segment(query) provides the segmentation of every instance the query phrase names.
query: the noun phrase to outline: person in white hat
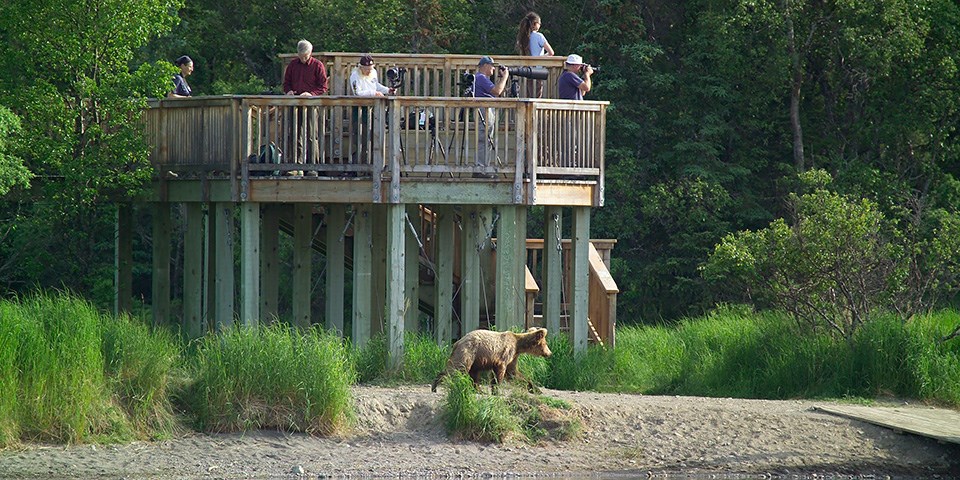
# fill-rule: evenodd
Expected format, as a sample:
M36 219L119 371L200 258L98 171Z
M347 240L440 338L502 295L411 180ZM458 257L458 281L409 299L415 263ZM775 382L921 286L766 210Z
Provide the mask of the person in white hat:
M570 54L565 61L565 70L558 79L558 94L560 99L577 100L583 100L583 95L589 92L592 87L591 77L593 73L593 68L589 65L583 64L582 57L575 54ZM583 73L583 78L580 77L579 73Z

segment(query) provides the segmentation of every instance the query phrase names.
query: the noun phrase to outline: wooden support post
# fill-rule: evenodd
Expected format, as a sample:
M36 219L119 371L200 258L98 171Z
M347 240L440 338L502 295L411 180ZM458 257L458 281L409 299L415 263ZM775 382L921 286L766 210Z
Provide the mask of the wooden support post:
M132 208L130 204L121 203L117 205L115 228L115 272L114 295L114 315L131 312L132 292L132 265L133 261L132 248Z
M344 288L345 266L345 240L344 236L346 206L342 204L326 205L326 264L325 327L336 331L338 335L344 336Z
M216 323L216 268L217 234L218 230L216 218L216 203L206 203L206 223L204 243L203 292L203 315L202 320L205 331L213 330Z
M242 325L250 327L255 326L259 323L260 315L260 267L261 263L260 252L260 203L254 202L246 202L241 204L241 307L240 320Z
M219 202L214 204L215 212L214 216L218 234L215 240L216 247L215 252L215 287L216 323L217 331L222 332L233 327L235 320L235 300L234 296L235 288L234 259L235 228L234 223L234 204L227 202Z
M371 335L375 336L385 332L385 306L387 302L385 286L387 282L387 264L388 260L387 241L387 224L386 209L384 204L376 204L371 207L372 231L372 246L373 244L371 267Z
M461 255L461 287L460 291L462 331L461 336L471 331L479 328L480 296L480 257L477 250L480 232L479 225L479 213L477 207L469 206L463 209L461 215L462 232L461 237L462 242Z
M544 244L542 270L542 291L543 307L542 312L546 327L550 336L556 336L560 334L561 303L563 283L562 278L562 207L552 206L546 208L545 215Z
M405 211L409 224L404 218L405 244L405 294L408 304L404 316L404 331L419 332L419 246L418 239L421 235L420 229L421 221L419 205L415 204L406 205ZM410 225L418 231L411 231Z
M387 324L387 346L388 356L387 365L388 369L395 370L401 366L403 357L404 318L405 310L411 307L409 298L405 298L404 292L405 278L405 236L406 224L403 204L390 204L385 206L386 212L386 248L388 259L386 267L387 280L386 285L386 303L385 320Z
M476 243L480 248L478 253L479 261L480 295L481 313L486 319L488 326L493 324L496 305L496 267L494 256L493 232L498 221L492 206L480 206L478 210L478 229Z
M183 257L184 261L183 298L183 334L188 341L202 337L205 331L203 327L203 257L204 247L203 234L204 214L200 203L193 202L186 204L186 219Z
M521 204L515 206L516 210L516 225L515 232L516 238L515 242L517 263L514 264L516 279L516 285L515 290L516 294L513 299L517 316L518 327L522 330L526 327L526 288L527 254L526 242L527 232L527 207Z
M571 271L571 281L572 297L570 314L571 318L571 338L575 353L580 354L586 352L588 335L589 289L589 250L590 228L590 207L573 207Z
M279 225L281 205L271 203L261 206L262 216L260 234L260 316L261 322L272 323L278 319L279 311Z
M454 243L455 233L455 214L450 206L442 206L437 209L437 224L435 236L433 242L435 249L435 260L436 270L434 290L435 294L434 305L435 335L438 345L443 346L448 345L452 339L453 285L453 279L455 247Z
M522 326L520 310L516 300L524 298L524 284L523 277L518 278L516 265L519 260L517 256L517 213L518 207L511 205L500 205L499 209L500 217L497 228L496 270L495 281L496 303L496 325L498 331L506 331Z
M166 202L155 202L153 206L153 245L152 308L153 324L157 326L166 324L170 322L170 302L171 282L170 278L172 226L170 211L170 204Z
M353 295L352 342L355 347L363 347L370 339L371 315L372 259L372 227L369 205L358 204L353 206L354 216L353 227L354 231L353 242Z
M313 233L312 226L312 205L299 203L294 206L294 231L293 254L292 291L292 301L293 325L305 330L311 327L311 294L312 240Z

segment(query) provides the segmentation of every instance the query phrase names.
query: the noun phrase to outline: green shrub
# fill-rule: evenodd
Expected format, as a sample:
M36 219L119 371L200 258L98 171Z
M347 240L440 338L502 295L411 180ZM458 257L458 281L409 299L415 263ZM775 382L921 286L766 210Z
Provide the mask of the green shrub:
M334 433L347 427L352 416L350 388L356 377L345 346L337 336L319 329L302 332L277 324L259 328L236 328L220 335L211 335L203 339L196 353L196 376L187 398L200 428L209 431L234 431L252 428L275 428L322 434Z

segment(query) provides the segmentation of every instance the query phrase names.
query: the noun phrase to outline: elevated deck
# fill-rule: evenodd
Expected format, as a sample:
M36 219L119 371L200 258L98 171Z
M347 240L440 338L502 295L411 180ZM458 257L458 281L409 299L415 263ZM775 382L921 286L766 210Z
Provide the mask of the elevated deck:
M603 206L605 102L579 102L551 100L420 97L365 98L350 96L293 97L287 96L224 96L152 101L146 116L148 140L152 146L151 160L160 174L156 200L181 201L489 204ZM261 150L271 143L281 150L280 165L258 163ZM201 189L198 182L225 181Z
M331 95L314 97L229 95L152 101L144 119L151 160L158 174L149 200L154 206L154 317L170 319L171 203L184 203L183 331L192 337L237 323L252 324L281 317L304 329L320 321L361 345L377 332L386 334L393 367L402 359L403 332L428 328L440 344L491 321L503 330L539 324L570 336L577 351L585 350L588 339L613 346L617 288L609 274L609 242L599 249L590 242L590 209L604 204L604 155L606 102L522 98L537 85L525 77L510 86L521 98L487 99L459 97L465 71L475 69L479 56L376 55L381 80L387 67L401 66L407 70L397 96L374 98L342 95L358 53L317 53L330 72ZM544 92L553 96L563 59L559 57L498 57L507 67L544 67L551 73ZM321 240L324 256L323 321L312 310L315 288L312 253ZM546 235L531 248L526 239L528 206L542 205ZM289 272L281 272L280 232L293 237ZM280 151L279 162L263 162L272 147ZM290 292L279 291L281 273L289 276ZM281 313L279 300L289 294L291 310ZM118 246L129 232L118 226Z

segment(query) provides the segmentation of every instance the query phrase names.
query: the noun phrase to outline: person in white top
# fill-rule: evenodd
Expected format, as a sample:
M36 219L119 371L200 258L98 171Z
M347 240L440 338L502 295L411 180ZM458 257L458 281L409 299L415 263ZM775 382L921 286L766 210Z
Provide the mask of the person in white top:
M350 87L355 95L360 96L382 96L395 93L394 89L389 88L379 83L377 71L374 67L374 60L370 54L365 54L360 57L359 65L352 70L350 78Z
M543 34L539 32L541 25L541 18L536 12L529 12L520 22L516 46L517 53L521 55L533 56L554 55L554 51Z
M539 32L541 25L541 18L536 12L528 12L520 22L515 48L518 54L526 56L543 56L545 55L554 56L554 51L543 34ZM527 79L527 91L529 96L542 97L543 93L543 82L531 79Z

